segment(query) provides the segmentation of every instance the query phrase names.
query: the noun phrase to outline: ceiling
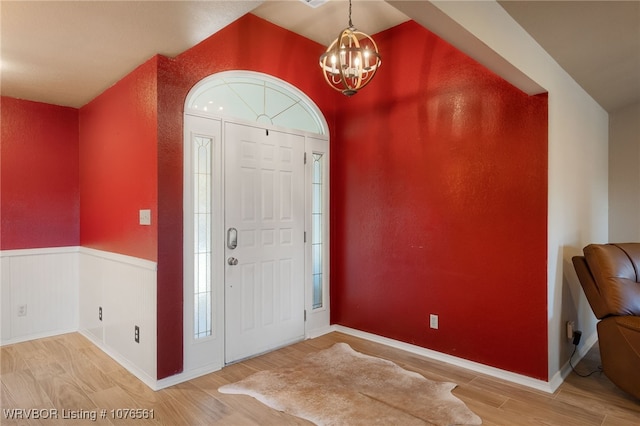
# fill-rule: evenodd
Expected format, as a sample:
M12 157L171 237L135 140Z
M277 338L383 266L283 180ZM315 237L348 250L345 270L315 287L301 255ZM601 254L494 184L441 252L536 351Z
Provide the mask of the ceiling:
M332 0L314 9L298 0L280 1L56 1L14 1L0 0L0 90L2 95L73 107L81 107L155 54L173 57L208 37L247 12L251 12L271 22L325 45L329 44L348 23L348 4L343 0ZM606 110L611 111L640 101L640 0L626 1L499 1L500 5ZM353 24L360 30L373 34L406 21L409 17L384 0L353 0Z

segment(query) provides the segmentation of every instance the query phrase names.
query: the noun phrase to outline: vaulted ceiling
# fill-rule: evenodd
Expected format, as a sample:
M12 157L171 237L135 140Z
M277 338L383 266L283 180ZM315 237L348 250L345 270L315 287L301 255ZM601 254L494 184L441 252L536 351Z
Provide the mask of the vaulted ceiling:
M12 1L1 0L0 5L0 74L2 95L62 105L77 107L84 105L137 66L157 53L171 57L181 53L246 13L251 12L265 19L324 45L328 44L348 22L348 3L343 0L332 0L313 9L301 0L275 1ZM598 102L609 112L640 101L640 1L499 1L500 5ZM371 35L412 18L394 7L394 1L372 0L353 0L353 24Z

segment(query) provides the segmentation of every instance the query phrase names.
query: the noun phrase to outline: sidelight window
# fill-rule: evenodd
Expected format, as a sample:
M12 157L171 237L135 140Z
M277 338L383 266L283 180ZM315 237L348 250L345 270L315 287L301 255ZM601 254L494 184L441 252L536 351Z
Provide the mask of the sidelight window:
M325 220L324 201L324 181L323 177L324 161L324 154L320 153L313 153L312 190L312 278L313 282L312 293L312 308L317 309L323 307L324 264L325 260L323 255L324 251L324 224Z
M193 157L192 161L193 169L193 201L194 223L194 320L194 339L212 336L212 290L211 267L212 252L211 247L211 212L212 208L211 191L211 157L212 138L193 136Z

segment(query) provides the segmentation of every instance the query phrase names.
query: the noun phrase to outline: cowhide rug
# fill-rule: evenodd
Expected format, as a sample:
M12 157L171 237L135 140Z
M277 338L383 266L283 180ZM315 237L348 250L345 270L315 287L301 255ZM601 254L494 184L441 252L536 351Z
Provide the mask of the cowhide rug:
M430 381L418 373L407 371L390 361L362 354L353 350L348 344L338 343L331 348L307 355L301 362L293 366L258 372L238 382L224 385L218 389L221 393L250 395L270 407L308 420L319 425L478 425L483 421L460 400L451 394L451 390L456 387L455 383Z

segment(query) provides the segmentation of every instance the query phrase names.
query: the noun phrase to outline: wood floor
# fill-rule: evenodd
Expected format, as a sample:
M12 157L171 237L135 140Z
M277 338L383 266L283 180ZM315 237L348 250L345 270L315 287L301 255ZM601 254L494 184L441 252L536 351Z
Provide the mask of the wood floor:
M75 333L1 347L1 425L86 425L90 424L119 425L310 425L306 421L272 410L250 397L238 395L222 395L216 389L223 384L239 380L257 371L290 364L312 352L329 347L337 342L346 342L360 352L392 360L406 369L416 371L433 380L450 381L459 385L452 393L464 401L468 407L481 417L484 425L539 425L586 426L590 425L623 426L640 425L640 402L618 390L603 374L597 373L585 379L572 373L554 394L549 394L420 357L403 351L336 332L299 343L262 356L229 366L217 372L156 392L151 390L82 336ZM599 357L596 345L576 368L580 371L591 371L598 367ZM12 420L7 418L12 415L25 416L29 413L51 418ZM124 419L126 415L146 418ZM90 417L96 415L95 423Z

